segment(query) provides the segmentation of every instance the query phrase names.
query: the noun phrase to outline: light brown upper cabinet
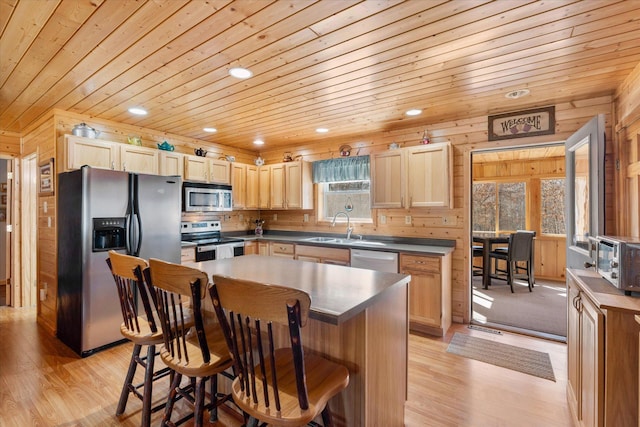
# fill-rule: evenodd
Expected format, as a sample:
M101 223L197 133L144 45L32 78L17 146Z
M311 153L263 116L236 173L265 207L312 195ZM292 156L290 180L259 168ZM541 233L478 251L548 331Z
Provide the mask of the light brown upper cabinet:
M134 173L144 173L157 175L159 170L159 157L158 150L129 144L120 144L120 148L121 170Z
M159 166L158 150L150 148L103 140L68 135L64 135L64 171L78 169L84 165L97 168L128 171L138 173L158 174Z
M184 178L184 154L167 151L159 151L159 174L165 176L180 176Z
M231 182L233 194L233 209L258 209L258 166L233 162L231 166Z
M371 154L371 162L372 208L403 208L428 207L453 207L452 176L452 159L450 142L416 146Z
M223 160L218 160L210 158L190 155L185 155L185 165L184 178L185 180L207 182L222 184L231 184L230 162Z
M69 135L64 135L64 140L63 144L64 150L64 164L63 168L65 171L78 169L84 165L88 165L92 167L106 169L119 169L120 161L120 154L119 147L113 142Z
M311 164L303 161L295 161L270 165L269 170L270 196L269 209L313 209L313 185L311 175ZM262 180L260 185L262 188Z
M264 165L259 167L258 174L258 209L270 209L270 165Z

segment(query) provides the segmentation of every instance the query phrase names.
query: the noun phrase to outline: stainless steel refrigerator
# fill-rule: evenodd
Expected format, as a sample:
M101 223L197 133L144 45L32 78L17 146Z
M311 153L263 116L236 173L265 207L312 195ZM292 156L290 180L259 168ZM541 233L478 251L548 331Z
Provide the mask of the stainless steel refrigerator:
M122 340L120 329L122 317L113 277L105 263L110 249L148 259L152 257L180 263L181 178L139 174L92 168L85 166L78 170L59 174L58 197L58 272L57 335L60 340L83 357Z

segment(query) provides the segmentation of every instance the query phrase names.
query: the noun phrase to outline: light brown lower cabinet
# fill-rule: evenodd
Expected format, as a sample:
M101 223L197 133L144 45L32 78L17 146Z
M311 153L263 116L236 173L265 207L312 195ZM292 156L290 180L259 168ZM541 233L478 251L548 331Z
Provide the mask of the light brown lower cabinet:
M294 259L295 253L294 249L296 245L289 243L273 242L269 242L269 256L277 256L289 258Z
M350 265L350 253L349 249L300 245L296 245L295 248L296 259L306 261L310 261L320 263L341 265L348 266Z
M640 326L635 320L635 316L640 314L640 301L635 297L626 296L607 282L594 272L567 269L567 286L568 320L567 343L568 365L567 400L576 426L586 427L607 426L638 426L639 414L639 341Z
M183 247L181 250L181 263L194 262L195 262L195 247Z
M400 273L412 275L409 287L409 312L410 330L439 336L443 336L450 326L452 321L451 312L451 254L440 256L415 255L400 253Z

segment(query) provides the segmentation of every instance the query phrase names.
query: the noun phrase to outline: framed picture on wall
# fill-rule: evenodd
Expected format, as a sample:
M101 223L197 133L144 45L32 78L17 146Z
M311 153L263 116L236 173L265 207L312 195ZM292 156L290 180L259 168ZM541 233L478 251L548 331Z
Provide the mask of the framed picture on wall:
M6 182L2 182L1 184L0 182L0 193L6 193L7 191L7 184Z
M54 180L55 178L54 163L54 159L50 158L49 160L40 164L39 169L39 195L44 196L49 196L54 194L55 184Z
M7 196L6 194L2 194L1 196L0 194L0 205L6 205L7 203Z

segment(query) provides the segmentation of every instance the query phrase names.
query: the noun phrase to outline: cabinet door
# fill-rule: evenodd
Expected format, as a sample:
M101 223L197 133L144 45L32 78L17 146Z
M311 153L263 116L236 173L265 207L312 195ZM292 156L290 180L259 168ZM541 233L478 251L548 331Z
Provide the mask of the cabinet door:
M164 151L159 151L159 174L165 176L177 176L184 177L184 155L179 153Z
M580 382L581 386L580 411L583 427L595 427L604 425L604 341L603 314L591 302L586 295L582 295L580 299L581 317L581 336L579 352L581 359Z
M238 163L233 163L231 167L231 181L233 197L233 209L241 209L245 207L246 187L246 165Z
M580 365L579 361L580 355L580 315L577 301L579 297L579 291L574 281L567 275L567 287L568 289L567 296L568 328L567 332L568 376L567 395L568 403L572 412L577 416L580 412L579 400L580 394Z
M88 138L65 135L66 151L67 152L65 170L69 170L78 169L84 165L88 165L92 167L106 169L119 169L120 165L120 157L119 144L111 142Z
M259 243L258 241L258 254L262 256L269 256L270 246L269 242L260 241Z
M439 328L441 324L441 279L440 274L432 273L407 268L402 270L402 274L409 274L412 276L409 288L409 307L410 321Z
M444 143L414 147L407 150L406 154L407 168L407 207L451 207L451 188L449 144Z
M121 153L121 170L134 173L141 173L157 175L158 173L159 163L158 150L132 145L122 144L120 145Z
M371 204L372 208L400 208L404 206L404 181L403 176L404 170L402 150L392 150L385 152L371 154Z
M258 254L259 252L259 247L258 242L254 241L245 241L244 248L244 255Z
M187 155L185 158L185 165L184 176L185 180L207 182L208 180L208 172L209 166L208 159L203 157L195 156L191 156Z
M254 165L246 165L246 182L245 209L258 209L259 201L259 182L258 167Z
M293 162L285 164L285 205L287 209L302 209L302 171L301 162Z
M270 166L261 166L258 171L258 199L259 197L258 205L259 209L269 209L271 205L270 204L270 187L271 183L270 172Z
M270 207L273 209L283 209L286 207L285 202L285 168L284 164L273 164L270 169Z
M222 160L209 159L209 173L209 181L213 183L224 184L231 184L230 167L230 162Z

